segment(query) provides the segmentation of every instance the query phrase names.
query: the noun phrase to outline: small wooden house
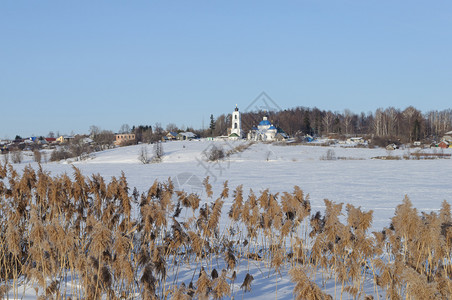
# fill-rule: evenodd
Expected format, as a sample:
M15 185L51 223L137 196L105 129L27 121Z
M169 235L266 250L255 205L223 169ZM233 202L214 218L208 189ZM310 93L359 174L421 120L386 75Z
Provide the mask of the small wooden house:
M178 140L190 140L195 139L197 138L196 134L195 134L192 132L182 132L178 134L177 137Z
M441 141L438 145L438 147L444 149L449 148L449 143L445 141Z
M178 133L176 132L168 132L166 136L166 140L176 140L177 138Z

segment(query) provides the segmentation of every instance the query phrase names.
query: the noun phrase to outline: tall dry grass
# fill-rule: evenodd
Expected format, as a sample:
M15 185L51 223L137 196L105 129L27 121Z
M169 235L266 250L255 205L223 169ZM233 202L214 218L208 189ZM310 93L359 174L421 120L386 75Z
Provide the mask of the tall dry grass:
M135 298L156 299L216 299L246 296L253 288L255 278L267 277L276 283L276 295L280 278L288 273L295 285L294 294L298 299L337 299L350 296L357 299L372 299L364 285L370 282L374 284L374 296L395 299L452 299L451 264L452 234L452 218L450 205L444 201L439 212L419 213L407 197L398 206L388 227L379 232L369 232L374 213L349 204L344 206L325 199L325 212L312 212L309 198L298 186L291 192L274 194L269 190L244 193L242 184L232 189L226 181L219 195L215 197L208 177L203 181L207 197L175 190L171 180L164 182L155 181L147 191L141 194L130 188L124 173L107 181L98 174L88 177L75 167L71 175L52 176L40 167L35 170L27 166L20 174L5 163L0 168L0 298L21 298L24 294L23 286L30 285L36 287L36 298L73 299L131 299ZM192 269L191 281L179 275L182 270ZM238 274L245 274L238 290L233 290ZM334 283L333 293L324 289L328 282ZM226 203L232 203L228 212L222 211ZM255 269L269 271L253 273ZM220 223L228 217L228 224Z

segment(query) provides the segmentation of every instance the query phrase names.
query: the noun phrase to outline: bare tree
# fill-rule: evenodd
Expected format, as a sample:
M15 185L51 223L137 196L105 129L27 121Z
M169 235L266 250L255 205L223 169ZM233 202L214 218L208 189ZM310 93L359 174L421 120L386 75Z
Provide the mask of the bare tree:
M428 134L429 134L435 137L438 137L449 131L452 127L452 109L447 109L449 110L437 111L438 110L428 112L425 116L426 121L426 125L428 128Z
M393 136L397 136L398 135L399 127L399 111L393 107L390 107L385 110L385 120L387 124L386 126L387 130L387 135Z
M95 137L97 135L101 132L101 130L98 126L92 125L91 125L89 129L90 133L91 138L92 137Z
M89 144L85 142L85 137L81 135L77 135L71 143L70 148L70 152L80 160L84 160L88 158L92 150Z
M147 147L146 145L142 145L138 158L139 161L143 164L148 164L150 161L148 153Z
M178 131L178 127L173 123L169 123L166 127L166 131L169 132L176 132Z
M218 136L221 135L225 135L227 134L228 126L228 122L225 115L223 114L216 118L215 123L214 135ZM242 130L243 128L243 124L244 124L242 119Z
M374 123L373 128L374 126L374 131L376 136L384 136L385 134L384 124L385 122L385 118L383 110L380 108L378 108L375 113Z
M160 141L162 139L163 135L163 129L160 122L159 124L158 121L156 124L155 122L153 133L152 141Z
M161 161L163 157L163 147L162 142L158 142L154 144L154 159Z
M343 121L345 134L350 134L350 131L352 123L352 119L353 115L351 111L347 109L345 109L344 112L344 116Z
M216 161L224 159L226 156L226 155L223 148L215 145L213 145L210 149L209 151L204 152L209 162L210 161Z
M127 124L122 124L119 130L120 135L121 134L126 134L131 132L130 126Z
M93 140L96 145L96 150L101 150L108 149L114 146L115 136L113 132L106 130L104 130L93 136Z
M41 163L42 156L40 151L37 149L35 149L33 153L34 157L34 161L38 163Z
M402 115L404 119L404 136L409 137L409 141L412 142L414 138L415 139L421 138L420 137L420 131L421 123L420 121L421 113L416 109L412 106L407 107L402 113Z
M13 151L12 151L11 155L11 159L13 163L21 163L23 159L22 151L20 150L15 150Z
M324 128L324 130L327 134L332 132L332 127L334 120L334 114L330 111L327 111L323 117L322 121Z
M440 115L441 117L441 124L440 129L441 127L441 133L444 133L450 131L452 128L452 109L449 109L442 111Z
M154 148L153 150L154 154L153 161L156 162L161 162L162 159L164 154L163 151L163 146L161 141L158 142L154 144Z

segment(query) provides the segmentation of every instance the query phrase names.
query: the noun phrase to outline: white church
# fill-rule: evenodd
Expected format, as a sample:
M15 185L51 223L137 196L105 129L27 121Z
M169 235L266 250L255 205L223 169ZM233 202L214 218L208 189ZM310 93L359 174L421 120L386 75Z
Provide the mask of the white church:
M263 119L257 126L253 126L246 136L248 140L257 141L267 141L284 140L288 138L287 134L277 128L268 120L268 116L264 115ZM244 133L241 126L241 116L238 108L236 104L236 108L232 114L232 126L230 130L229 139L235 140L244 138Z

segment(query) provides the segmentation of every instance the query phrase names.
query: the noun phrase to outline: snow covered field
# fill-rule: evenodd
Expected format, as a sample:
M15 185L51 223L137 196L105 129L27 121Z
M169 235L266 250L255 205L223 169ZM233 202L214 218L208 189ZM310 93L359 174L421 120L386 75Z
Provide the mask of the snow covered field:
M374 210L372 230L380 230L389 225L396 206L401 203L406 194L418 210L427 212L439 210L444 199L451 203L452 190L450 178L452 159L408 160L389 160L371 159L378 156L402 156L416 149L388 151L384 149L377 149L307 146L288 146L256 143L242 153L234 154L220 162L207 162L204 153L214 145L227 151L245 142L239 141L202 141L167 142L163 144L164 156L162 163L143 164L137 159L144 146L151 156L153 151L153 145L139 145L113 149L93 154L90 159L83 161L71 161L42 164L43 169L54 175L65 173L73 174L72 165L80 169L84 175L100 174L107 180L113 176L118 177L124 172L130 188L136 187L139 192L146 192L156 179L162 181L172 178L177 188L183 188L189 192L202 190L201 181L208 175L215 195L219 195L223 187L223 182L227 180L231 191L238 185L243 185L244 199L250 188L257 193L268 188L271 193L292 192L295 185L299 186L309 197L314 212L318 210L324 212L324 198L339 203L349 203L366 211ZM244 299L275 299L277 290L277 299L291 299L294 286L289 277L286 270L276 284L274 271L270 274L263 264L253 263L250 269L255 276L251 292L244 295ZM238 273L233 293L237 299L243 297L240 288L246 272ZM316 283L330 294L335 295L334 282L329 281L326 286L322 286L321 276L317 275ZM30 155L19 165L13 165L18 170L29 164L37 168ZM180 270L179 279L190 279L194 270ZM27 299L34 299L34 290L29 286L25 294ZM373 284L369 283L365 289L367 294L373 294ZM232 203L224 202L223 214L227 213ZM326 160L328 150L331 154L342 159ZM245 268L246 262L242 261L238 268ZM446 149L443 153L451 153L451 149ZM221 223L226 225L225 215Z
M406 194L418 210L427 212L439 209L443 200L451 201L452 187L450 177L452 166L452 159L410 160L383 160L370 158L387 155L402 156L409 152L415 152L417 149L395 150L355 148L307 146L281 146L270 144L255 144L244 152L235 154L219 163L206 162L202 151L209 151L213 144L223 147L226 151L244 142L203 141L179 141L164 143L163 147L165 155L162 163L145 165L139 162L138 157L142 147L147 147L149 155L152 155L152 145L139 145L120 148L93 154L92 159L71 163L87 175L100 173L106 180L114 176L119 177L123 170L131 188L136 187L141 192L146 191L155 180L164 181L170 177L175 179L181 174L190 174L201 181L208 175L215 193L220 192L223 184L227 179L231 188L243 184L245 192L252 188L255 193L268 188L273 193L291 191L297 184L305 193L309 194L313 210L323 210L325 198L338 203L349 203L366 210L374 210L373 229L379 230L388 225L396 206L401 203ZM70 162L43 164L43 168L54 175L66 172L72 175L72 168ZM329 149L333 150L336 157L348 158L339 160L322 160ZM189 191L197 187L187 183L184 187ZM451 149L446 149L443 153L452 153ZM22 164L34 164L30 160Z

